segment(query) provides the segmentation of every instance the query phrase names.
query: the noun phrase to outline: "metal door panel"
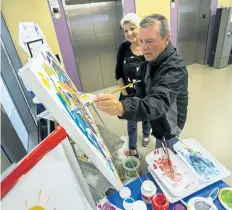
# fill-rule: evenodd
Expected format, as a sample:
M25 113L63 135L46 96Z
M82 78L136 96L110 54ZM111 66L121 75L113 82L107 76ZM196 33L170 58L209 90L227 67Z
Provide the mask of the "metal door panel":
M84 4L78 2L77 0L74 6L75 1L65 1L69 3L68 10L66 7L66 13L73 46L79 71L83 89L83 91L88 92L94 91L115 85L114 72L116 59L117 47L120 42L118 37L119 33L119 23L118 19L122 17L122 10L121 13L121 17L118 17L119 11L115 12L115 1L109 1L91 0ZM117 8L120 6L119 2L117 2ZM94 79L91 78L94 74Z
M178 25L178 42L177 46L178 53L188 65L194 63L195 59L196 47L197 38L198 20L199 8L200 4L200 0L180 0L179 10Z
M223 49L222 53L222 57L228 57L228 55L230 55L232 40L232 8L226 8L228 9L225 15L227 16L227 19L225 20L225 24L227 23L226 27L226 31L224 36L225 40Z
M101 67L103 82L104 88L110 87L116 84L114 73L115 69L116 57L116 46L117 36L116 29L117 31L117 26L114 2L106 2L102 3L91 3L92 14L93 18L94 25L96 38L98 45L99 58Z
M5 132L2 132L1 135L1 145L5 152L9 158L11 162L17 162L21 160L27 153L22 143L14 129L9 118L4 110L4 109L1 105L1 122L2 120L1 126L1 130Z
M5 152L1 146L1 176L3 174L6 169L10 167L11 163L9 159L5 153Z
M222 68L227 66L229 60L232 42L232 22L230 21L232 18L232 9L230 8L223 8L221 18L219 30L218 39L216 50L214 66L217 68Z
M115 66L115 62L116 64L115 57L116 55L113 48L110 53L109 49L108 52L102 53L99 55L100 57L102 73L103 73L104 88L111 87L116 85L115 72L114 73Z
M4 43L8 56L12 63L13 69L15 71L15 75L21 87L22 91L22 92L27 100L29 107L33 108L37 105L34 105L32 101L33 97L30 95L29 94L24 85L22 80L17 74L22 65L19 59L14 45L10 35L3 17L2 12L1 15L1 37ZM36 113L32 113L35 120Z
M35 119L33 117L32 111L29 106L20 86L20 84L15 73L14 69L3 42L1 39L1 61L2 66L1 73L2 77L15 104L19 113L28 132L36 132L37 130Z
M96 90L103 89L103 83L100 65L99 64L99 56L97 55L93 56L91 56L91 59L87 58L85 58L81 59L78 63L80 69L83 69L80 72L82 84L84 84L85 88L84 91L86 92L90 92L94 89ZM84 70L86 71L83 71Z
M200 9L198 18L198 22L197 39L197 44L195 58L195 62L199 64L204 64L205 62L206 44L207 46L208 31L210 15L210 8L211 0L201 0L200 5Z

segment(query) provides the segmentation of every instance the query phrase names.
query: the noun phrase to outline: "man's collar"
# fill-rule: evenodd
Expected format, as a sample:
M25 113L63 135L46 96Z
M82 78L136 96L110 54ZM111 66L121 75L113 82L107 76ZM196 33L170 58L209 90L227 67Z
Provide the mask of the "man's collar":
M163 61L167 59L175 50L175 49L171 42L169 42L169 43L165 50L155 59L149 62L150 67L151 66L155 65L158 66L162 63L163 63Z

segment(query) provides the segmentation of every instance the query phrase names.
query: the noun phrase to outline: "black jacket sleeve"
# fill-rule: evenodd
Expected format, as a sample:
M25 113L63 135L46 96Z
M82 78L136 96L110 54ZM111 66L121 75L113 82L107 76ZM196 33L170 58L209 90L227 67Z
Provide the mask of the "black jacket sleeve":
M169 67L171 68L165 70L165 72L152 86L149 94L142 99L138 97L134 97L128 98L122 101L121 101L124 109L124 113L123 118L128 120L141 121L149 121L154 120L158 118L169 111L170 108L181 90L183 83L187 76L187 70L184 68L173 68Z
M119 48L118 51L116 64L115 71L115 79L118 80L121 78L123 78L123 70L124 54L124 50L125 46L124 48L125 43L122 43Z
M136 93L135 96L140 98L144 98L145 96L145 90L144 77L146 69L146 66L144 61L143 64L142 62L139 69L136 73L137 81L138 81L135 85L135 89Z

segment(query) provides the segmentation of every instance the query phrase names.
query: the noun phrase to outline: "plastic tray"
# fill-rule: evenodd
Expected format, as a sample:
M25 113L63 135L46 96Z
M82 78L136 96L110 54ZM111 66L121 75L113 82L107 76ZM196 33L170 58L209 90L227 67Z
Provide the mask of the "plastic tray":
M160 148L150 153L146 156L146 161L150 167L150 168L169 192L174 196L180 196L184 195L188 192L193 190L198 184L198 178L196 174L177 156L170 150L169 151L170 158L172 162L172 166L173 166L176 172L175 173L175 177L183 177L180 179L173 179L170 175L170 170L168 170L165 166L164 168L162 163L164 159L166 159L164 151Z
M180 158L190 167L195 171L201 181L206 182L210 182L214 180L218 180L218 178L221 177L222 170L221 172L220 168L221 164L199 143L196 140L192 139L185 139L184 142L185 143L196 152L201 157L198 157L186 147L183 143L179 142L174 145L174 149L177 153Z

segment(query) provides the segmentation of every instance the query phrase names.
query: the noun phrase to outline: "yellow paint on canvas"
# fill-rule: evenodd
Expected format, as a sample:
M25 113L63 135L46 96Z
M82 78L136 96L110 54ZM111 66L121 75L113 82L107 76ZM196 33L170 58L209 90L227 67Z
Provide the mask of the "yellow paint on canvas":
M36 206L29 208L29 210L45 210L43 207L39 206Z
M49 77L50 75L50 77L54 75L54 73L53 69L43 62L42 65L42 66L47 73Z
M48 197L45 203L44 204L44 205L37 204L33 206L28 208L28 201L25 201L25 205L27 210L45 210L45 208L44 206L49 202L50 198L51 197ZM38 203L40 203L40 201L42 194L42 190L40 190L38 195L37 202ZM52 209L55 210L56 210L56 208ZM47 210L47 207L46 209Z
M51 88L51 87L48 80L45 78L42 72L38 72L38 74L41 78L42 83L49 89Z

